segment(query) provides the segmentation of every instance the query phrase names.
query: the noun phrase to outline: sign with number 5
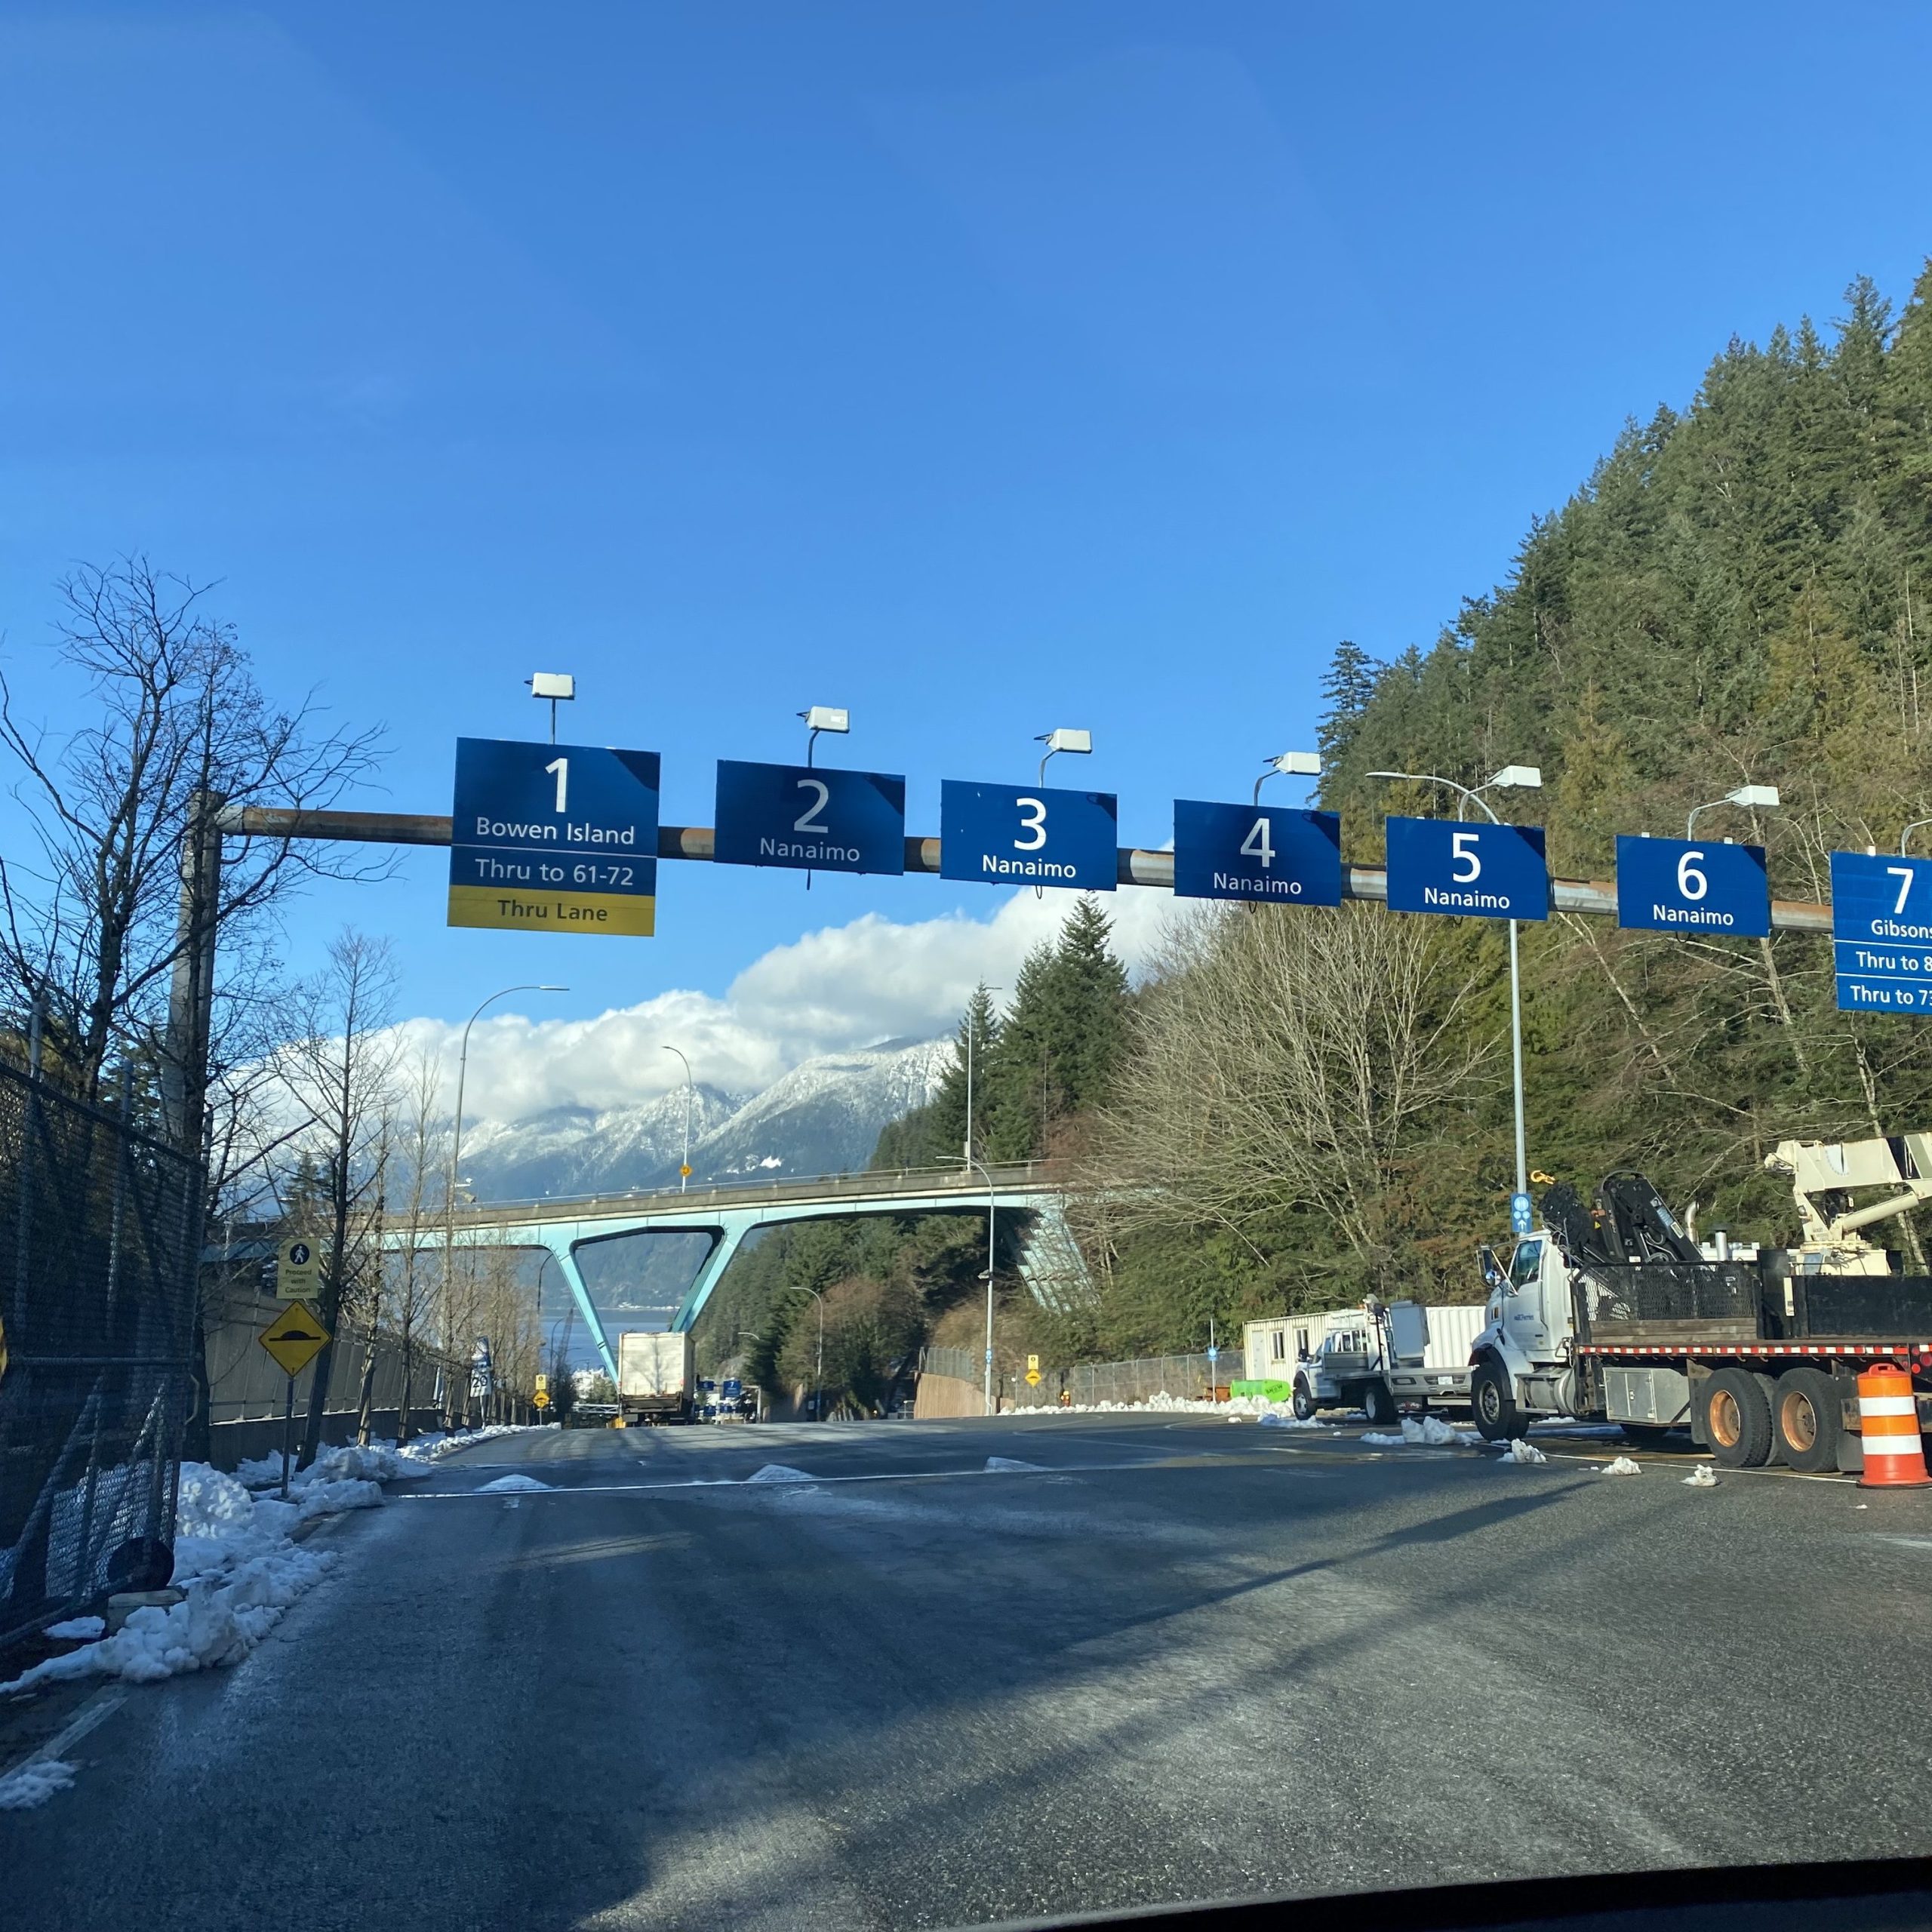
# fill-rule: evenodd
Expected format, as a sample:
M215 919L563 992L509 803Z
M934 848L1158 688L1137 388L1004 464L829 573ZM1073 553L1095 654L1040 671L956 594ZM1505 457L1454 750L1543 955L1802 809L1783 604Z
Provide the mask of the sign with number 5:
M1618 924L1623 928L1662 931L1688 930L1730 936L1764 937L1772 930L1764 848L1720 841L1620 835L1616 841Z
M1543 828L1481 822L1470 823L1435 819L1392 817L1386 820L1388 903L1392 910L1537 921L1548 918L1549 894Z

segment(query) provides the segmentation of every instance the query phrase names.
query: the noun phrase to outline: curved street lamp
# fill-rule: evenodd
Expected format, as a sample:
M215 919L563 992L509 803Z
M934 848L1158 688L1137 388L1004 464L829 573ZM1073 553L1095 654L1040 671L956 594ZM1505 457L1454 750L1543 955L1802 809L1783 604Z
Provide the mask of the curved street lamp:
M1522 1039L1518 922L1509 920L1509 936L1515 1144L1515 1192L1522 1196L1528 1192ZM1500 817L1481 794L1493 789L1541 789L1542 778L1539 767L1510 764L1479 787L1471 788L1437 774L1375 771L1365 775L1371 778L1431 783L1449 788L1484 811L1493 823L1501 824ZM1457 818L1463 817L1463 808L1459 804Z
M667 1044L662 1050L673 1053L684 1066L687 1091L684 1126L683 1152L680 1170L680 1193L686 1192L691 1169L689 1161L692 1109L694 1096L694 1086L689 1060L681 1050Z
M462 1038L447 1188L445 1270L444 1287L446 1301L453 1300L456 1208L468 1046L472 1028L486 1008L498 1000L517 992L531 991L545 993L564 993L570 989L561 985L524 983L503 988L490 995L477 1006L466 1023Z

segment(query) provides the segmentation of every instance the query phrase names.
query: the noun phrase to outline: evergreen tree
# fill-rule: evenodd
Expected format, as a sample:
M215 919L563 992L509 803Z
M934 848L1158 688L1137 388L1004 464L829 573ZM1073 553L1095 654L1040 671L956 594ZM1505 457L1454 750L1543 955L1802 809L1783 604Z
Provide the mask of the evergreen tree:
M1377 666L1368 653L1352 641L1345 639L1337 645L1321 688L1325 712L1318 730L1318 745L1325 766L1343 764L1352 749L1363 718L1375 691Z

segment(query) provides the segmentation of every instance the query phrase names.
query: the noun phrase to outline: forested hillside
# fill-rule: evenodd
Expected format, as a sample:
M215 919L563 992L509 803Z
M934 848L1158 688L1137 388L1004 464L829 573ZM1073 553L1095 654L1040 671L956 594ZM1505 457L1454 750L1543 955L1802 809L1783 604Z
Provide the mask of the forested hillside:
M1894 848L1909 823L1932 817L1932 269L1899 316L1868 281L1854 284L1839 320L1726 346L1687 406L1631 425L1570 501L1531 524L1506 583L1466 603L1432 645L1378 655L1354 641L1335 651L1327 686L1322 803L1341 812L1346 857L1380 863L1386 814L1452 812L1453 794L1369 774L1420 771L1476 785L1509 763L1540 765L1545 789L1491 795L1505 815L1545 825L1555 875L1610 878L1617 832L1681 835L1687 813L1749 781L1780 788L1780 810L1706 814L1700 830L1765 844L1776 897L1823 899L1832 849ZM1331 911L1178 906L1170 945L1130 996L1094 902L1080 901L1057 947L1035 955L996 1014L983 995L961 1026L960 1057L933 1103L887 1131L880 1164L957 1160L964 1137L964 1041L976 1041L975 1145L998 1160L1050 1152L1074 1179L1078 1226L1100 1289L1094 1312L1032 1331L1064 1356L1199 1346L1208 1322L1380 1292L1472 1299L1474 1245L1503 1233L1512 1183L1505 928L1352 904ZM1615 1167L1643 1167L1702 1226L1774 1238L1792 1232L1789 1195L1761 1159L1786 1135L1858 1136L1932 1124L1932 1032L1924 1021L1835 1011L1829 942L1793 933L1765 940L1620 931L1604 919L1561 915L1523 931L1529 1150L1534 1171L1588 1188ZM964 1232L937 1275L905 1232L889 1257L875 1234L842 1252L851 1277L924 1278L914 1334L980 1265Z
M1440 789L1371 779L1374 770L1425 771L1475 784L1512 761L1541 765L1545 790L1492 795L1506 815L1546 824L1553 873L1608 878L1617 832L1681 835L1687 812L1749 780L1780 787L1782 810L1709 814L1700 829L1767 844L1775 896L1823 899L1832 849L1896 848L1904 827L1932 814L1926 742L1932 698L1932 269L1900 317L1863 280L1827 335L1808 323L1718 355L1689 407L1632 425L1569 503L1531 525L1506 585L1467 602L1434 643L1380 661L1352 642L1334 656L1322 801L1342 812L1347 856L1379 862L1384 814L1451 810ZM1133 1048L1097 1146L1086 1219L1106 1278L1102 1343L1155 1345L1192 1335L1206 1304L1227 1315L1364 1289L1474 1292L1469 1249L1503 1229L1510 1175L1503 930L1348 906L1333 913L1245 910L1194 918L1140 1003ZM1932 1037L1920 1021L1835 1012L1828 942L1793 934L1761 941L1619 932L1604 920L1561 916L1524 931L1530 1153L1534 1168L1588 1186L1611 1167L1641 1165L1701 1222L1769 1237L1791 1232L1790 1199L1761 1159L1784 1134L1866 1134L1932 1121ZM1108 1177L1139 1185L1109 1200Z

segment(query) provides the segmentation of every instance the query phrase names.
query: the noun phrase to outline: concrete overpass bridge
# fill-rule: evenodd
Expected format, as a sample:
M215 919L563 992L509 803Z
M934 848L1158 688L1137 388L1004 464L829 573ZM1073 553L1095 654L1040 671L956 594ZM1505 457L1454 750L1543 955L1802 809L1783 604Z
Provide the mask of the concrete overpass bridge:
M588 1291L577 1257L586 1247L648 1233L708 1235L710 1244L671 1321L674 1330L691 1327L743 1241L758 1229L798 1222L871 1215L903 1216L937 1212L1025 1212L1034 1217L1019 1271L1035 1295L1053 1306L1086 1292L1085 1271L1065 1223L1060 1190L1040 1162L979 1167L888 1171L659 1191L463 1205L454 1216L454 1242L457 1248L505 1247L548 1252L559 1268L608 1372L616 1377L616 1355ZM441 1226L428 1232L419 1225L414 1232L385 1226L383 1246L436 1251L448 1238Z

